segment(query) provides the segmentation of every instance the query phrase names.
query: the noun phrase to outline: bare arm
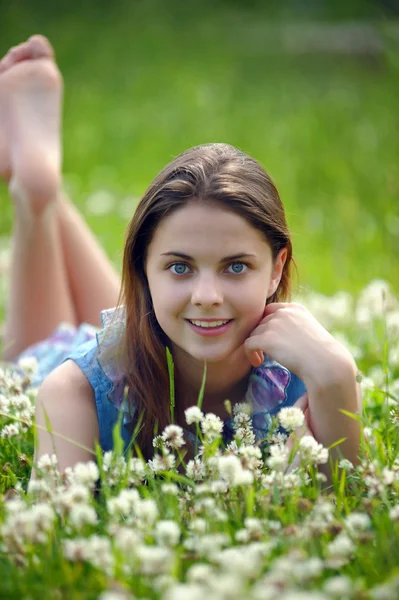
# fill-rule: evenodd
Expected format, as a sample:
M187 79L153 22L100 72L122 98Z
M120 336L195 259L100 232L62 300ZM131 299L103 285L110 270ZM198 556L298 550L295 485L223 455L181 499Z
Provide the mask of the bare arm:
M79 367L70 359L58 367L46 378L39 389L36 401L36 419L38 443L35 449L34 463L44 454L57 454L60 472L64 471L67 466L73 467L77 462L86 462L90 460L95 460L94 448L95 440L99 440L99 428L93 389ZM47 431L45 413L51 425L52 434ZM32 478L36 477L33 469ZM72 440L68 442L65 438Z

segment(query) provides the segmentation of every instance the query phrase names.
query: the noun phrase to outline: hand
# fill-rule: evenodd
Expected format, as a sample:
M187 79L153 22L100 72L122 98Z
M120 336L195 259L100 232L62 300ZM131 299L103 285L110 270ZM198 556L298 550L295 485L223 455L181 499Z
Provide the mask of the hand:
M353 360L347 349L331 336L304 306L296 303L273 303L266 306L261 320L244 343L245 351L251 364L257 368L263 361L263 352L295 374L306 383L306 379L317 369L320 374L327 373L332 365L332 361L344 360Z

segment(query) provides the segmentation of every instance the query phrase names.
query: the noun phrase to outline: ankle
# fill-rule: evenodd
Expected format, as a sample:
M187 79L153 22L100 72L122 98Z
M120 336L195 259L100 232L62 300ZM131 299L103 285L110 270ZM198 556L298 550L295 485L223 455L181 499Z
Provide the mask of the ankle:
M45 181L36 180L35 185L25 185L22 179L11 178L9 185L9 193L15 205L16 212L25 214L28 219L42 218L46 214L52 212L55 204L61 193L59 178L55 173L49 180L48 176Z

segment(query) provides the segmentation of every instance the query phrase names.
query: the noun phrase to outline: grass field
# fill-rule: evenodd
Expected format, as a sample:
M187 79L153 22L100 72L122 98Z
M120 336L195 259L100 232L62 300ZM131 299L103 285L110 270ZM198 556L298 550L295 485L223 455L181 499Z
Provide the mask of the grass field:
M250 1L245 8L238 2L143 2L61 1L50 6L43 0L7 4L0 0L0 53L35 32L46 34L54 45L65 82L64 129L64 170L66 187L119 269L125 227L144 189L166 162L188 147L208 141L228 141L258 158L278 183L292 231L303 302L327 329L349 348L362 374L363 414L351 416L362 421L360 461L355 465L344 459L335 464L329 481L322 472L330 453L311 436L295 438L304 413L291 409L278 417L295 442L290 452L274 418L263 449L256 445L247 405L234 406L234 440L227 449L219 446L222 421L192 410L188 423L198 422L202 453L186 464L180 428L167 429L155 438L153 460L121 455L122 440L115 440L114 451L103 454L99 447L92 461L60 474L54 456L43 456L37 466L37 479L29 482L33 460L35 393L29 386L33 363L20 364L24 377L0 363L0 598L59 600L203 600L393 600L399 597L399 183L398 98L399 50L384 13L369 2L336 3L331 0L312 4L314 17L339 24L348 19L368 19L383 46L374 54L303 53L288 51L284 18L300 29L308 23L307 3ZM12 210L4 186L0 188L0 246L8 247L12 224ZM0 297L0 322L5 308Z
M64 169L66 183L76 204L81 208L115 264L119 265L125 225L138 199L157 172L175 155L191 146L208 141L227 141L258 158L276 181L287 209L302 286L330 294L341 288L355 293L374 278L385 278L399 290L398 128L399 50L392 40L385 40L385 51L375 56L284 53L278 22L259 7L245 10L232 3L184 7L183 3L117 3L113 8L89 2L85 8L60 4L59 8L33 10L26 4L14 5L3 11L0 52L36 31L46 34L54 45L65 82L64 131ZM8 236L11 230L11 212L5 187L0 188L1 234ZM106 201L102 215L94 214L99 198ZM384 21L376 23L384 40ZM90 201L86 200L96 192L103 192Z

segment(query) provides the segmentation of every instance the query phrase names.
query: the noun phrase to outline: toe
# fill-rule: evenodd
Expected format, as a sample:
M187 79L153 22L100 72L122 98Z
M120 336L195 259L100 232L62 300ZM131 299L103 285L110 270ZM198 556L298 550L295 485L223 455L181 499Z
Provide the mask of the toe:
M41 57L54 58L54 52L52 47L49 41L43 35L37 34L30 37L28 41L29 46L31 54L32 54L32 58L43 58Z
M19 45L11 48L10 48L7 54L2 60L0 64L1 66L0 72L8 69L12 67L15 63L19 62L28 58L28 47L27 43L23 43Z

